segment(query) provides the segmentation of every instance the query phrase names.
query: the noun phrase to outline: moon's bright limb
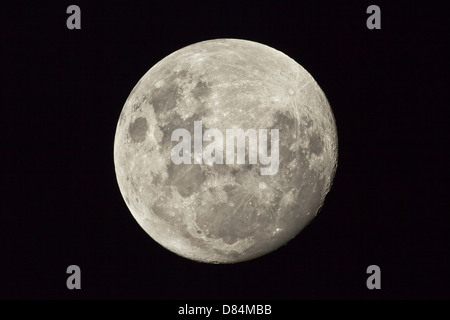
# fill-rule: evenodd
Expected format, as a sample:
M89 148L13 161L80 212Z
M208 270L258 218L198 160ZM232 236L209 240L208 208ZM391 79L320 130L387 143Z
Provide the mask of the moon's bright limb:
M120 190L130 211L141 226L153 239L168 249L187 258L208 263L231 263L253 259L276 249L297 235L314 217L322 205L331 185L337 165L337 133L334 118L326 97L311 75L296 62L281 52L262 44L249 41L232 39L219 39L197 43L174 52L153 66L140 80L130 94L122 110L115 135L114 150L115 169ZM176 142L171 141L172 132L179 128L187 129L194 136L195 121L202 123L203 131L216 128L222 132L232 129L279 129L279 169L274 175L261 175L259 170L265 166L260 163L249 164L247 151L247 164L174 164L171 158L171 151Z

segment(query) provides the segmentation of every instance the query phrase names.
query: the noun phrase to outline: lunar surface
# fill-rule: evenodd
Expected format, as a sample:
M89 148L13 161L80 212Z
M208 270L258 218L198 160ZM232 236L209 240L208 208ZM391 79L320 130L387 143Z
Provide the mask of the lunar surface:
M314 79L303 67L283 53L265 45L250 41L233 39L219 39L195 43L169 55L155 65L139 80L126 101L119 118L114 141L114 163L119 188L130 211L139 224L155 241L176 254L197 261L211 263L233 263L254 259L275 250L296 236L318 213L332 184L337 165L337 132L334 117L325 95ZM261 168L268 168L271 164L263 163L260 152L256 160L250 161L250 154L257 148L264 151L260 133L256 147L247 138L245 146L245 163L229 162L226 157L227 129L255 130L267 134L267 150L269 154L272 146L272 163L278 162L273 174L262 174ZM223 154L223 162L207 163L194 148L194 137L203 137L202 153L213 140L219 142L218 130L223 134L223 150L217 143L212 156ZM174 131L181 128L192 137L184 149L174 149L183 139L173 135ZM173 155L186 157L187 161L177 164L172 159ZM204 133L210 129L218 134L212 138ZM201 132L194 132L195 125L201 124ZM273 140L275 130L279 130L277 140Z

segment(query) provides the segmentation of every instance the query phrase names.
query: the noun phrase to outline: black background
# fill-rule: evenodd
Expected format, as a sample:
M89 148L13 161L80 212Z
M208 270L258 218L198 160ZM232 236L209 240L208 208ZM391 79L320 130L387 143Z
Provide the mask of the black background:
M448 175L448 118L444 115L448 104L448 19L443 5L438 3L363 1L217 1L205 2L187 1L57 2L3 3L1 13L2 70L1 131L0 299L287 299L450 299L450 287ZM325 92L335 115L339 139L339 164L333 186L319 216L293 240L279 250L252 261L231 265L209 265L187 260L168 251L152 240L138 225L124 203L115 178L113 158L113 141L119 114L128 95L141 76L157 62L175 50L196 42L214 38L239 38L260 42L286 53L310 72ZM73 263L81 267L82 290L68 290L66 268ZM81 7L81 30L68 30L66 9L72 3ZM381 30L368 30L366 9L372 3L381 7ZM381 290L368 290L366 268L373 263L381 268Z

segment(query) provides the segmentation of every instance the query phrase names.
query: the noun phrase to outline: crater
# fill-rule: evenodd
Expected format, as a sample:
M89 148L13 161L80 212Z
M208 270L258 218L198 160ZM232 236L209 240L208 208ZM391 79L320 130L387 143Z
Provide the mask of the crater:
M283 171L285 167L293 161L299 162L301 158L299 154L299 150L292 150L291 147L293 143L296 143L299 138L299 132L297 131L299 126L296 118L292 117L288 114L276 112L274 126L271 128L279 129L279 157L280 171ZM292 137L295 135L297 138L293 139ZM268 139L268 144L270 141Z
M146 137L146 135L148 128L147 120L142 117L138 117L134 122L130 124L129 129L129 133L131 138L134 143L139 143L144 141Z
M277 111L275 115L274 116L275 120L272 129L279 129L280 131L280 145L290 145L290 138L293 134L297 133L298 123L297 119L287 114Z
M222 239L224 243L225 243L229 245L231 245L237 242L238 240L236 236L230 235L224 235Z

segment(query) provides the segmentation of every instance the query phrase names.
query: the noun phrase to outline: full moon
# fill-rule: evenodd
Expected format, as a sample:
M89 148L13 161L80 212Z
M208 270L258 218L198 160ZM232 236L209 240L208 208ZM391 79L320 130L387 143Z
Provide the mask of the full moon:
M132 215L149 236L165 248L188 259L209 263L236 263L260 257L279 248L297 235L317 215L331 186L337 166L337 131L333 114L326 96L314 79L302 66L280 51L256 42L234 39L216 39L193 44L172 53L148 70L135 86L126 100L118 121L114 143L114 160L116 176L121 193ZM232 136L232 132L244 134Z

